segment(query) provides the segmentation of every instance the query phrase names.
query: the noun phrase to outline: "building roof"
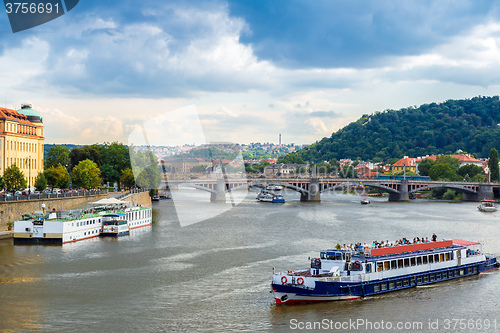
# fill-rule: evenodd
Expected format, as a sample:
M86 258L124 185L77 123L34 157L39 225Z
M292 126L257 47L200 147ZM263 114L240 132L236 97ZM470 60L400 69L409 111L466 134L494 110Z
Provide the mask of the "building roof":
M21 124L32 126L35 126L32 122L28 120L28 116L24 114L21 114L14 110L1 107L0 108L0 119L3 120L8 120L20 123Z
M453 155L448 155L446 156L450 156L453 158L460 159L458 160L462 163L468 163L466 162L475 163L483 163L480 160L470 156L471 155L463 154L451 154ZM435 161L436 161L437 157L440 156L445 156L443 155L432 155L421 159L431 159Z
M405 167L403 166L410 167L416 167L417 163L416 164L417 160L418 159L414 158L405 157L393 164L393 166L398 167Z

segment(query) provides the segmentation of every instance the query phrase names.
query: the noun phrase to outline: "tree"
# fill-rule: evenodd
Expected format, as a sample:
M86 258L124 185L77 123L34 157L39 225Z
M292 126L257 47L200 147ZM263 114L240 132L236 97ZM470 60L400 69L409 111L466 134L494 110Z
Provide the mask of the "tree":
M447 189L445 193L443 195L443 199L449 200L453 200L456 196L456 192L454 190L448 189Z
M9 192L12 192L21 190L26 188L27 184L24 173L16 166L18 165L13 164L5 170L4 175L3 177L5 182L5 186Z
M463 166L462 166L458 169L456 173L464 178L468 177L470 181L470 179L475 177L476 175L480 174L484 175L485 173L483 168L482 167L471 164L467 164Z
M35 180L34 186L38 191L42 191L46 189L47 187L47 181L45 177L43 172L38 174Z
M454 173L455 172L459 169L461 163L459 159L458 158L454 158L448 155L441 155L436 157L436 164L440 163L449 164Z
M118 182L118 186L120 189L120 181L122 170L129 168L131 168L130 155L128 147L118 142L114 142L112 143L105 143L104 146L100 146L101 152L99 158L96 162L100 169L102 173L102 177L104 182L108 182L113 183Z
M4 177L0 176L0 190L3 190L5 188L5 184Z
M70 151L67 147L57 145L50 148L47 154L47 157L44 164L45 169L47 169L53 166L56 167L60 164L64 166L69 166L70 161L69 154L70 156Z
M101 182L101 177L100 179L101 172L96 163L88 159L79 162L77 166L74 167L72 171L72 178L74 186L80 187L88 189L94 188L98 186Z
M495 148L491 148L488 163L489 173L490 177L489 177L491 182L498 182L499 180L499 161L498 152Z
M122 170L122 175L120 179L120 183L126 187L131 187L135 185L135 180L133 172L131 168L127 168L124 170Z
M358 174L357 173L352 165L343 168L340 173L341 177L346 178L358 178Z
M419 174L422 176L428 176L430 168L435 164L435 161L431 159L428 158L423 160L419 163L418 168Z
M44 171L44 175L46 179L49 186L53 188L65 188L69 187L70 179L69 173L65 167L59 164L57 167L52 166Z
M134 146L130 147L129 146L132 168L136 181L137 185L144 188L155 189L159 188L161 183L161 175L160 166L158 165L157 158L151 151L141 152L143 151L135 151Z
M456 180L457 176L450 165L445 163L437 163L430 168L429 173L429 177L433 180Z
M279 158L277 163L292 164L305 164L303 158L296 153L291 153Z

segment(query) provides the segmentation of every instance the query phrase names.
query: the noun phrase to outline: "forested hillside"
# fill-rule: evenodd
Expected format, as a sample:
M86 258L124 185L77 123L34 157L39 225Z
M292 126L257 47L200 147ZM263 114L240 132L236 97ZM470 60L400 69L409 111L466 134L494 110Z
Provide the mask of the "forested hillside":
M390 158L400 158L406 155L412 157L435 154L450 154L460 149L479 157L488 157L491 148L500 148L500 101L498 96L488 97L479 96L471 99L457 100L451 100L441 103L424 104L419 107L411 107L395 110L378 111L371 115L364 115L359 119L334 133L329 137L301 150L297 154L305 161L317 162L345 158L368 160L376 162L385 161Z

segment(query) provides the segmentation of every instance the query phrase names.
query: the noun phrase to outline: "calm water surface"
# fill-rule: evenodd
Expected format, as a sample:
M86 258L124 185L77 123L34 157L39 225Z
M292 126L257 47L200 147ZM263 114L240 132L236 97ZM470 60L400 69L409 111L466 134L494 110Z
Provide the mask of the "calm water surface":
M461 331L496 331L500 331L500 272L489 273L476 277L397 292L356 301L284 306L276 306L269 291L273 266L279 271L307 267L311 251L334 247L337 242L346 243L431 236L434 231L441 238L460 238L482 241L484 251L500 255L500 213L481 213L476 210L477 203L454 203L416 200L409 203L389 203L386 198L374 198L371 205L360 205L360 196L335 194L323 195L323 203L299 203L297 195L288 195L286 204L268 204L255 202L255 193L251 193L244 202L219 216L197 224L180 227L172 202L154 203L158 221L151 227L133 231L131 235L116 239L92 239L62 246L13 246L11 240L0 241L0 331L125 332L174 331L289 331L299 325L310 325L315 322L343 322L364 320L376 326L381 322L423 323L422 329L405 331L459 331L459 325L445 329L445 319L459 319L484 323L489 319L490 329L469 326ZM203 202L183 204L193 206L193 211L213 209L215 204L206 203L207 194L196 193ZM374 331L368 326L357 326L359 331ZM428 326L438 321L438 329Z

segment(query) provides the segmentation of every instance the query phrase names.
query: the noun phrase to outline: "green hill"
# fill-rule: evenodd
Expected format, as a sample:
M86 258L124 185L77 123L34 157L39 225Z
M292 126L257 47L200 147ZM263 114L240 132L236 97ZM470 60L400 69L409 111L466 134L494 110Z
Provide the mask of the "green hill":
M451 100L441 103L424 104L419 107L411 107L395 110L378 111L371 115L364 115L356 121L333 133L329 138L325 138L297 152L300 157L305 161L317 162L345 158L368 160L376 162L385 161L390 158L401 158L406 155L412 157L436 154L448 154L453 153L460 149L472 154L477 157L488 157L491 148L500 149L500 103L499 96L487 97L479 96L471 99Z

